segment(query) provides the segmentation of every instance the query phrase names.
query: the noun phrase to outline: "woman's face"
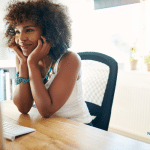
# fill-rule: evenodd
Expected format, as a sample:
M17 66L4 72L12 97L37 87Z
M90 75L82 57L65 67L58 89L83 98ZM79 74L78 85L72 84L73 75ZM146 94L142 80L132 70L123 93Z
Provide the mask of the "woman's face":
M41 40L42 31L40 27L36 26L33 22L29 21L25 21L27 22L24 22L20 24L15 27L15 31L16 35L15 36L15 40L16 44L20 47L24 55L25 56L29 56L30 53L37 47L38 41L40 38Z

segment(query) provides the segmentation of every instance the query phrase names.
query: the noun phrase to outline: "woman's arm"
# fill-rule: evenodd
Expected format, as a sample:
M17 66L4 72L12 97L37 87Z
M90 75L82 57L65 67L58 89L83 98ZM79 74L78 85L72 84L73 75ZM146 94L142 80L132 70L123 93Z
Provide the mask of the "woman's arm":
M17 107L20 112L24 114L28 113L31 108L33 104L33 98L31 93L30 84L28 83L21 83L17 85L16 85L13 97L13 101L14 103ZM19 70L19 77L24 78L29 78L28 72L27 59L25 56L23 56L22 52L16 47L17 48L13 48L17 55L16 56L16 67L17 73Z
M42 81L41 75L38 66L33 59L30 59L28 62L29 73L30 83L32 94L37 107L40 113L43 117L48 117L55 113L55 112L63 106L70 96L74 87L76 81L78 76L78 74L80 67L80 61L79 57L75 54L71 52L70 52L63 58L59 64L59 69L57 74L51 85L47 91Z

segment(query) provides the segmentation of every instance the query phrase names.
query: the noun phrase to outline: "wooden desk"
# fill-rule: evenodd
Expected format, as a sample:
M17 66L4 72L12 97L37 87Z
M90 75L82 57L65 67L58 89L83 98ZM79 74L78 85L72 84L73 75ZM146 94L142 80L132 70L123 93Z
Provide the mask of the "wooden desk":
M9 150L59 150L61 149L68 150L72 149L77 150L150 150L150 144L145 143L128 138L109 132L104 131L90 126L75 122L71 120L63 118L57 116L53 116L49 118L42 118L38 112L36 108L32 108L29 113L28 115L24 115L20 114L16 107L13 103L12 101L4 101L6 102L2 102L2 108L3 120L6 121L36 129L36 131L19 137L14 140L16 141L10 142L12 141L5 140L6 149Z

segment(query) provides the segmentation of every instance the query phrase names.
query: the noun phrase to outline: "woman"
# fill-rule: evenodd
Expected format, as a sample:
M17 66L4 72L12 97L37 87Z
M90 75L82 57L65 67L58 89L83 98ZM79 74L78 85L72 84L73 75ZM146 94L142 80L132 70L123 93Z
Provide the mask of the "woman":
M13 99L14 103L18 108L20 112L24 114L28 113L32 106L34 101L40 114L44 117L48 117L54 114L87 124L91 122L92 118L89 113L88 109L83 99L82 93L81 72L81 61L78 55L68 50L70 46L71 40L70 21L66 11L65 7L59 4L55 4L47 0L27 0L29 1L14 2L13 4L9 4L5 18L7 26L6 36L8 39L8 46L14 50L16 54L16 69L17 71L16 86Z

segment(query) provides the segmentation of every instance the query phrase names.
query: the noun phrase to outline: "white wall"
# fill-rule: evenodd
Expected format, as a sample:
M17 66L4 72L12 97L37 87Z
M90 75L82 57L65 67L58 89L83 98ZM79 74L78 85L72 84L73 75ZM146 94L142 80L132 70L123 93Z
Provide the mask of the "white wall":
M72 23L72 46L71 50L76 52L89 50L93 48L92 46L93 46L91 41L92 41L91 37L89 33L91 30L88 29L94 27L90 25L92 25L91 18L92 20L92 11L94 11L94 0L56 0L57 3L61 3L67 6L68 6L70 15L73 22Z
M5 42L3 39L3 38L4 34L3 36L4 30L5 25L3 19L5 15L5 11L4 11L6 7L7 3L9 0L4 0L6 1L1 2L0 7L0 46L3 47L5 46L4 42ZM3 0L1 0L1 1L2 1Z
M4 38L4 34L5 24L3 19L5 15L5 10L7 5L10 0L6 0L0 3L0 60L14 60L15 58L15 54L9 51L10 50L6 47L5 43L6 41L2 38Z

